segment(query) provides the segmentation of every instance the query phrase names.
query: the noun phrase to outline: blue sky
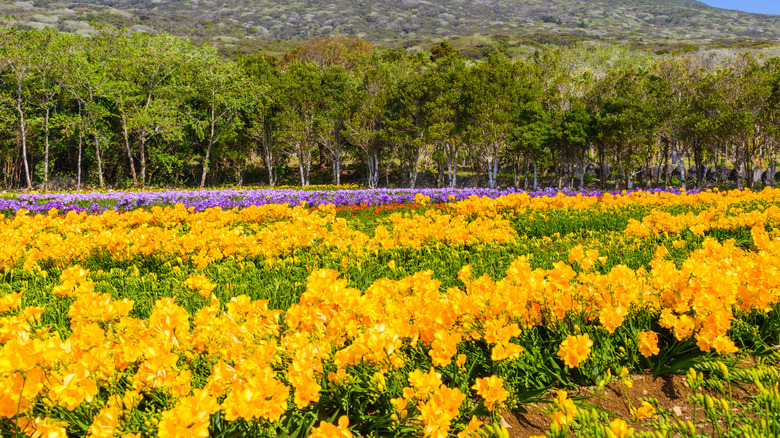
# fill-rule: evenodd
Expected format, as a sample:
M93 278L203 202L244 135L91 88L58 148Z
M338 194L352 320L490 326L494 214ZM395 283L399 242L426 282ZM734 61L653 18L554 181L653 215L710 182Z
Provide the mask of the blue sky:
M775 14L780 15L780 0L699 0L708 5L720 8L738 10L742 11L769 14Z

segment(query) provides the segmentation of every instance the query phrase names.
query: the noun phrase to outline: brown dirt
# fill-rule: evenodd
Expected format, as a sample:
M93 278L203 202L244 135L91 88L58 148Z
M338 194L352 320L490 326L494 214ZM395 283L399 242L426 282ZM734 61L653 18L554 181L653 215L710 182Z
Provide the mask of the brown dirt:
M628 375L633 381L633 388L627 388L618 380L605 387L599 392L597 387L581 387L574 391L568 391L570 398L584 397L583 401L613 414L627 421L630 426L638 430L646 429L641 422L632 422L628 401L635 407L641 407L641 398L656 398L659 408L672 412L681 420L692 420L693 406L687 399L694 394L690 389L684 376L678 375L667 375L656 377L649 375ZM545 431L549 430L550 420L549 416L541 410L545 405L540 403L525 406L528 413L504 412L501 416L512 438L525 438L537 435L544 435ZM750 394L736 387L732 387L732 400L747 403ZM702 389L702 392L721 397L713 391ZM548 398L552 399L556 394L552 390Z

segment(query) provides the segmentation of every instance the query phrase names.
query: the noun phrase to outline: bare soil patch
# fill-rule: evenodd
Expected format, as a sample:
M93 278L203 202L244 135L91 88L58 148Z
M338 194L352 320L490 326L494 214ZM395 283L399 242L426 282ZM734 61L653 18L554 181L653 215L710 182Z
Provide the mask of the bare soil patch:
M634 385L629 389L618 379L600 390L596 387L580 387L575 391L568 391L569 397L574 399L581 398L583 402L610 413L627 421L630 427L640 430L649 429L643 424L649 420L632 421L630 407L640 408L642 404L642 399L653 398L657 400L659 409L670 411L681 420L693 420L694 405L688 400L693 394L687 383L685 376L679 375L665 375L657 377L650 375L628 375ZM549 430L550 416L541 410L547 406L542 403L536 403L524 406L528 412L505 412L500 415L512 438L525 438L537 435L544 435L545 431ZM748 403L750 394L736 386L732 386L732 399L736 402ZM721 396L711 389L703 388L699 391L715 397ZM549 399L554 397L555 393L551 391Z

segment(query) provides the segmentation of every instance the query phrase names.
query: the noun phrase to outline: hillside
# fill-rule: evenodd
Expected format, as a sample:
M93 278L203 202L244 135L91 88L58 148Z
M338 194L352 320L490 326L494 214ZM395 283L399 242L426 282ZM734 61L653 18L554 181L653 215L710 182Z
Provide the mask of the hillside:
M753 14L717 9L693 0L387 0L380 1L352 0L325 1L255 0L33 0L10 2L0 2L0 13L10 17L6 22L21 27L51 26L63 31L85 34L94 31L88 22L103 22L139 31L162 31L240 50L252 47L283 50L293 42L319 35L357 35L379 44L399 45L403 40L406 46L444 38L452 40L467 37L471 42L494 35L506 35L503 41L511 46L585 39L619 40L658 46L682 43L696 46L751 41L780 41L780 16Z

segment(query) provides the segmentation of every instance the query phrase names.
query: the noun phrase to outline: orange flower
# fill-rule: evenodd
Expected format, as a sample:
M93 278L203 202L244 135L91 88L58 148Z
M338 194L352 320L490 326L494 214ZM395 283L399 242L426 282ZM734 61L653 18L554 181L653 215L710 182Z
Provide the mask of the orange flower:
M238 380L231 385L231 391L221 405L227 421L234 421L239 418L250 420L262 418L273 422L278 421L286 411L288 406L289 388L277 380L273 371L270 367L265 367L246 380Z
M189 287L191 289L196 291L205 298L209 298L215 286L206 276L201 274L201 275L192 276L183 282L183 286Z
M435 339L431 345L432 349L428 352L432 358L434 366L441 366L449 364L457 351L457 346L462 340L461 335L457 333L450 333L442 330L436 332L434 335Z
M643 356L648 357L658 354L660 350L658 346L658 338L656 333L651 331L643 331L638 334L637 338L639 351Z
M476 436L475 434L484 423L477 418L477 417L473 415L466 429L459 433L458 432L457 438L468 438Z
M119 410L117 406L109 404L110 405L100 410L93 420L93 422L90 426L88 431L89 433L88 438L110 438L114 436L119 420Z
M335 437L349 438L353 437L352 433L348 430L349 420L347 416L341 416L338 421L338 427L324 421L321 421L318 427L312 429L309 438L337 438Z
M62 384L54 386L50 392L52 399L68 410L73 410L83 402L90 402L98 392L98 388L96 382L90 376L89 370L81 362L72 367L73 372L62 377Z
M449 388L442 384L431 396L429 400L424 403L421 400L418 404L418 408L420 412L420 418L425 425L424 430L425 437L445 438L449 436L448 432L452 419L458 416L459 412L460 406L467 396L457 388Z
M411 400L415 398L420 399L425 399L441 385L441 374L434 371L433 367L427 374L418 369L409 374L408 380L412 388L403 388L404 399Z
M210 416L220 410L220 406L216 399L208 394L208 390L202 390L194 389L193 395L180 400L174 408L163 413L158 428L158 436L162 438L173 437L197 437L204 438L209 436L209 432Z
M636 409L632 409L634 416L637 420L640 420L651 416L655 414L657 409L646 401L642 401L642 406Z
M552 421L561 426L570 425L577 414L577 409L573 401L568 398L568 394L562 390L555 391L557 395L552 404L558 409L556 411L550 414Z
M609 436L613 436L616 438L623 438L633 436L634 429L629 427L625 421L619 418L616 418L610 422L610 427L609 432L612 434Z
M47 418L35 417L32 422L23 417L18 420L17 423L20 429L27 435L34 438L67 438L66 428L68 424L64 422L57 421Z
M0 313L7 312L13 310L18 310L21 306L22 294L18 292L16 293L10 293L0 298Z
M560 345L558 355L564 362L567 366L574 367L578 367L580 363L587 358L591 351L593 343L587 333L583 335L569 336Z
M496 376L492 376L485 378L480 378L476 379L476 384L471 387L475 389L479 395L485 399L485 406L491 411L493 411L495 405L500 404L508 398L509 394L503 387L503 379Z
M515 358L519 357L520 353L524 351L523 347L519 345L510 343L508 344L500 343L493 347L491 354L491 359L495 361L499 361L510 357Z
M625 317L625 312L624 308L619 306L615 307L611 306L606 306L601 310L599 318L600 323L605 327L610 334L614 332L616 328L620 326L623 322Z
M712 343L712 347L719 353L717 354L725 355L737 352L739 349L732 340L725 336L717 336Z

